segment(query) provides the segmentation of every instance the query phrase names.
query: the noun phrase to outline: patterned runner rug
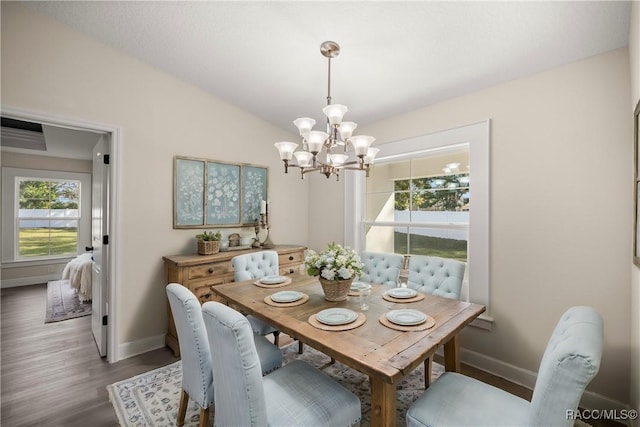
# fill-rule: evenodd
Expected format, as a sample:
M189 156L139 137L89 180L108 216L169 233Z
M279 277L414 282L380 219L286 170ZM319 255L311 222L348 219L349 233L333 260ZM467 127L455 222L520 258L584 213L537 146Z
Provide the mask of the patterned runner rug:
M175 425L181 390L181 361L172 364L108 386L109 398L113 405L121 426L169 427ZM296 359L301 359L319 368L357 395L361 401L363 417L361 427L369 427L371 404L368 377L338 362L330 365L330 358L308 346L304 347L303 355L297 353L298 344L295 342L283 348L284 364ZM397 426L405 426L405 416L410 404L418 398L424 390L423 364L419 366L397 386ZM198 405L190 401L185 419L185 427L197 426L199 419ZM433 363L432 381L436 379L444 370L443 366Z
M46 312L45 323L57 322L74 318L91 315L92 311L92 305L91 301L81 303L75 291L72 289L68 280L48 281L47 290L47 308Z

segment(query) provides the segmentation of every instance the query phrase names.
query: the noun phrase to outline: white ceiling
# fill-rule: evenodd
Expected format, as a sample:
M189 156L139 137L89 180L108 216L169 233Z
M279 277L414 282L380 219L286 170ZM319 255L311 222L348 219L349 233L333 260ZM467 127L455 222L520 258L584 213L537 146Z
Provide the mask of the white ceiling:
M377 120L624 46L628 45L630 2L609 1L529 2L438 2L424 1L402 2L336 2L196 1L192 2L82 1L31 1L24 3L68 25L172 74L292 132L296 130L291 121L298 117L309 116L321 121L327 93L327 60L318 51L324 40L334 40L343 47L340 56L332 61L332 102L346 104L350 110L345 119L365 123Z

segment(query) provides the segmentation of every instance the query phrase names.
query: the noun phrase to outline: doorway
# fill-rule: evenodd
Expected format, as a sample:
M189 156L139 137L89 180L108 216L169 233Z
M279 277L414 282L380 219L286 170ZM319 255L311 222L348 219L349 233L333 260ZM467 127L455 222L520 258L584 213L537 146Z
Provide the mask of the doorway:
M57 128L98 133L103 135L101 139L103 151L108 153L108 172L103 177L103 187L107 190L99 212L92 213L92 218L98 217L106 219L103 230L108 230L108 234L99 237L104 238L101 248L101 267L100 281L103 287L99 304L101 309L96 312L97 319L92 319L96 326L93 330L99 352L106 356L107 361L111 363L118 361L117 342L117 292L118 282L116 273L117 257L117 210L117 192L119 180L118 165L117 161L119 153L121 129L113 125L91 122L34 111L7 107L2 107L2 116L13 119L27 121ZM101 156L99 160L92 160L103 162L105 157ZM89 147L90 153L94 147ZM97 308L94 302L94 310Z

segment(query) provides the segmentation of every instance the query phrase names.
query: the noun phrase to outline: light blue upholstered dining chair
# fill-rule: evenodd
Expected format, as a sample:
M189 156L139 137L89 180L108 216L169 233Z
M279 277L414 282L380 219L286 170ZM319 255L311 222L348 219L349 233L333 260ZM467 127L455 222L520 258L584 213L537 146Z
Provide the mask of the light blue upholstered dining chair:
M399 279L400 272L404 259L402 255L391 253L362 251L361 256L361 260L363 264L363 272L358 280L365 282L369 282L381 284L393 287L396 287Z
M277 252L266 250L236 256L232 258L232 264L234 271L234 281L253 280L259 279L268 275L279 275L279 261ZM279 346L279 337L280 331L263 321L249 314L247 317L254 332L262 336L274 334L274 345Z
M456 260L437 257L413 255L409 259L407 286L408 287L424 293L455 299L459 299L461 291L465 269L465 263Z
M216 386L214 391L216 408L215 425L220 427L235 426L255 427L272 426L350 426L359 422L361 415L360 400L341 385L314 367L300 360L293 361L264 377L260 374L259 363L251 335L251 328L247 319L238 312L218 302L208 302L201 306L209 342L217 345L211 345L214 382Z
M460 299L461 290L463 282L465 267L464 263L456 260L430 256L410 255L408 270L407 287L421 292L453 299ZM429 387L430 383L432 367L432 358L427 358L424 363L425 388Z
M603 346L603 319L592 307L578 306L569 309L561 317L551 336L541 361L531 402L475 379L451 372L445 373L411 405L406 417L408 427L429 426L545 426L570 427L575 422L566 414L571 410L575 411L586 387L599 370Z
M183 426L189 397L200 406L200 426L208 426L209 408L214 402L211 354L203 319L201 305L195 295L187 288L176 283L166 285L166 291L177 331L182 361L182 389L177 419L177 426ZM263 337L253 334L255 345L263 375L282 367L282 352Z

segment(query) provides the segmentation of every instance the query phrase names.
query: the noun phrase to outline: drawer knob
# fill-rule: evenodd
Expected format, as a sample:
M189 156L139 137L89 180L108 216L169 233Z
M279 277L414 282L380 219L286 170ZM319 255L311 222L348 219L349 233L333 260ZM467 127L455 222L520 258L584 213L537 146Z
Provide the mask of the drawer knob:
M214 272L214 268L212 267L211 266L208 270L209 273L213 273Z
M289 256L289 259L290 261L294 259L294 257L293 256Z
M289 271L290 274L293 274L294 272L293 268L292 270L291 268Z

